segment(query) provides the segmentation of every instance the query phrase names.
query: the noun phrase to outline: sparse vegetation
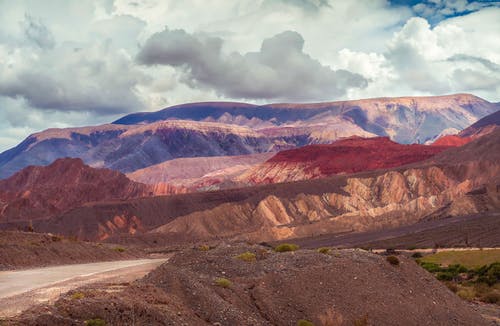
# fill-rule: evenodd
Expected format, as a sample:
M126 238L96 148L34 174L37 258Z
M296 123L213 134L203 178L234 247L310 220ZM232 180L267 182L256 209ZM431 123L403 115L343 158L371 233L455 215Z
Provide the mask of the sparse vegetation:
M396 256L389 256L385 259L392 265L396 265L395 266L399 265L400 261L399 260Z
M113 248L114 251L118 252L122 253L120 252L125 252L126 250L125 248L121 247L117 247Z
M84 298L85 297L84 293L80 292L76 292L72 294L71 297L74 300L79 300Z
M322 248L318 248L317 251L318 253L325 254L330 254L331 250L330 248L326 247L320 247Z
M215 280L215 284L220 287L227 288L231 287L232 286L232 282L229 279L225 278L218 278Z
M286 252L295 251L299 249L299 246L294 244L286 243L282 243L284 244L280 244L274 248L275 252Z
M243 253L234 257L237 259L239 259L248 262L252 262L256 261L256 255L253 253L246 251L248 252Z
M210 250L210 246L203 244L204 245L200 245L198 248L199 251L206 251Z
M364 316L364 317L354 320L354 326L367 326L368 324L368 320L367 316Z
M297 321L297 326L314 326L314 322L313 324L311 321L303 319Z
M63 240L62 236L54 235L52 235L51 238L52 241L55 242L59 242Z
M464 266L467 268L477 268L482 266L491 264L496 262L500 262L500 249L491 249L487 250L473 250L451 251L444 251L423 257L421 260L423 262L435 263L436 264L446 266L454 264L459 264Z
M430 259L427 259L429 256L417 260L421 267L434 274L438 280L445 282L447 286L461 298L468 301L478 300L489 303L499 304L500 300L500 262L494 262L478 267L476 263L486 261L490 262L497 255L491 250L486 250L482 251L471 251L451 252L451 255L439 255L447 252L431 255ZM467 257L468 253L472 257ZM447 263L438 263L442 261Z
M86 320L85 323L86 326L106 326L106 323L103 319L99 318L93 318L95 319Z

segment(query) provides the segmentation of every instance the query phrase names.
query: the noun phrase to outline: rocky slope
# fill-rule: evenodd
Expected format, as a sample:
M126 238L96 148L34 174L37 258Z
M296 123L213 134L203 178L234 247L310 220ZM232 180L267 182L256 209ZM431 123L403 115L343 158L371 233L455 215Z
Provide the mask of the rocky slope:
M275 104L259 106L237 103L199 103L177 106L157 112L136 114L122 118L113 124L91 127L60 129L51 129L31 135L19 145L0 154L0 178L6 178L28 165L47 165L59 157L77 157L93 167L106 167L127 173L177 158L244 155L284 150L304 145L330 143L340 138L355 135L363 137L386 136L400 143L422 143L451 128L462 129L479 119L498 110L498 105L470 95L459 94L439 97L385 98L351 101L308 104Z
M389 264L384 257L358 250L335 250L328 254L321 254L314 251L301 250L290 253L276 253L263 246L232 245L219 247L208 251L184 250L142 279L132 284L101 284L78 289L81 298L75 299L74 292L62 296L54 305L40 306L25 312L10 322L14 325L79 325L88 320L98 318L110 325L253 325L298 325L300 319L317 325L485 325L489 324L481 315L432 276L407 258L399 257L400 264L396 266ZM244 252L255 253L255 261L243 261L235 257ZM223 278L227 281L221 284L219 278Z
M307 104L272 104L259 106L239 103L222 103L216 102L187 104L171 107L157 112L132 114L115 121L116 124L125 124L148 123L168 119L185 119L201 121L213 121L263 128L270 126L301 126L339 124L338 130L347 130L349 122L367 132L380 136L389 136L394 140L401 143L422 143L432 138L448 128L463 129L481 118L498 110L498 105L468 94L457 94L448 96L420 97L381 98L371 99ZM350 134L364 136L357 133Z
M8 179L0 180L0 221L4 223L19 220L32 220L50 217L87 203L108 200L123 200L145 196L168 193L171 189L149 186L129 180L126 176L121 173L106 169L96 169L85 165L81 159L59 159L46 167L32 166L25 168Z
M82 238L115 241L153 241L166 244L194 241L214 240L224 238L257 241L284 239L347 232L361 232L412 224L424 219L433 219L500 210L500 129L461 147L449 149L425 161L391 169L371 171L347 175L337 175L327 178L203 193L135 199L124 202L103 202L76 208L52 219L35 223L35 228L41 231L49 231L78 236ZM129 238L131 228L135 236Z
M394 167L425 160L448 148L444 146L408 145L402 145L391 141L388 137L368 138L354 137L340 140L328 145L312 145L280 152L265 162L250 169L235 179L244 184L256 184L285 182L303 180L324 177L340 173L353 173Z
M466 128L459 133L460 136L465 138L468 137L476 137L476 138L491 132L500 126L500 110L483 118L478 121L470 126Z

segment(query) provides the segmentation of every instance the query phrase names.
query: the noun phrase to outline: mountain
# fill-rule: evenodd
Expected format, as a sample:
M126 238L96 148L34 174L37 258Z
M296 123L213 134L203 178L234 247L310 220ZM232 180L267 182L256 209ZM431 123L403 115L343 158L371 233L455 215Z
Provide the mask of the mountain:
M121 173L106 169L95 169L85 165L81 159L66 158L57 160L48 166L31 166L24 169L7 179L0 181L0 222L6 222L32 220L49 217L60 214L70 209L92 202L107 200L124 200L157 194L163 194L169 192L162 189L131 181Z
M177 158L224 156L235 156L279 151L312 144L328 144L340 138L356 135L362 137L389 136L395 141L404 143L423 142L450 128L462 129L478 119L497 110L499 106L471 95L460 94L437 97L389 98L309 104L275 104L259 106L239 103L199 103L177 106L157 112L133 114L118 120L113 124L89 127L58 129L50 129L30 136L17 146L0 154L0 178L5 178L30 165L46 165L58 158L69 157L81 158L87 164L93 167L104 167L128 173Z
M153 241L167 245L181 242L202 241L222 239L265 241L354 232L363 232L414 224L423 220L442 219L446 217L500 211L500 129L460 147L451 148L423 161L400 167L349 174L342 174L324 178L217 191L133 199L124 202L106 201L84 205L47 220L33 222L36 230L79 236L85 239L109 240L114 242ZM122 225L135 225L134 235L129 237L130 229Z
M500 111L491 114L481 119L475 123L460 132L459 135L462 137L478 137L486 134L491 132L500 126Z
M353 173L381 169L391 168L427 159L448 148L447 146L403 145L393 142L387 137L364 138L354 137L343 139L327 145L311 145L289 150L281 151L265 162L255 166L238 177L237 180L245 184L256 184L286 182L325 177L335 174L344 173Z
M466 144L473 140L471 137L461 137L457 135L448 135L441 137L430 144L433 146L453 146L451 147L461 146Z
M114 124L126 124L149 123L161 120L174 119L179 119L201 121L215 121L227 124L233 124L249 126L260 129L272 126L291 127L320 125L324 126L333 122L341 125L336 129L342 129L342 123L352 122L367 132L380 136L389 136L395 141L401 143L422 143L441 133L444 129L453 128L461 130L481 118L498 110L499 105L468 94L456 94L447 96L419 97L380 98L371 99L307 104L272 104L259 106L240 103L230 103L212 102L187 104L170 107L157 112L131 114L115 121Z

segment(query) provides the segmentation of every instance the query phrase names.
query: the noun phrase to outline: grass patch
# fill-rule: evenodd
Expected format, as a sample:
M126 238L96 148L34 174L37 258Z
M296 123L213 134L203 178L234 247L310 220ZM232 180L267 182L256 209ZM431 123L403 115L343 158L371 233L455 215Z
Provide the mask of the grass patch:
M232 282L229 279L225 278L218 278L215 280L215 284L220 287L227 288L231 287L232 286Z
M85 297L84 293L80 292L76 292L72 294L71 297L74 300L79 300L84 298Z
M314 326L314 322L313 324L311 321L303 319L297 321L297 326Z
M123 247L117 247L113 248L114 251L119 252L121 253L126 251L127 250Z
M399 259L395 256L389 256L385 259L392 265L395 265L396 266L400 264L400 263Z
M93 318L95 319L90 319L85 321L85 325L88 326L106 326L106 322L103 319L99 318Z
M423 262L434 263L440 265L449 266L447 265L459 264L464 266L467 268L477 268L482 266L491 264L496 262L500 262L500 249L493 249L489 250L474 250L452 251L447 251L439 252L435 254L428 255L420 259Z
M254 253L248 252L246 252L234 257L237 259L239 259L248 262L252 262L256 261L256 255Z
M322 248L318 248L317 251L318 253L325 254L330 254L331 250L330 248L326 247L320 247Z
M210 246L203 244L204 245L200 245L198 248L199 251L208 251L210 250Z
M295 244L285 243L279 245L274 248L275 252L286 252L295 251L299 249L299 246Z

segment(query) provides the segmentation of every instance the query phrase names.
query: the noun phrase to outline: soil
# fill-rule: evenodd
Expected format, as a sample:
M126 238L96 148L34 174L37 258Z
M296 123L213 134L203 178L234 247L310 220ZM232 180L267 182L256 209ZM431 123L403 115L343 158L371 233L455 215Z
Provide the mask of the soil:
M492 325L491 321L484 319L476 309L460 299L430 274L416 265L414 261L399 255L399 265L392 265L382 256L355 249L334 250L324 255L313 250L300 250L293 252L277 253L264 246L240 244L226 244L210 250L186 249L175 254L172 258L142 279L127 285L89 286L79 289L79 295L70 292L51 305L38 306L5 323L9 325L83 325L86 320L100 318L110 325L295 325L298 320L304 319L320 325ZM256 261L244 261L234 257L247 251L256 254ZM218 278L227 278L230 282L228 287L217 286L215 282Z
M15 231L0 231L0 270L6 270L68 264L77 263L84 263L104 261L121 260L146 257L147 255L144 251L136 248L131 248L121 245L84 242L66 238L56 235Z

